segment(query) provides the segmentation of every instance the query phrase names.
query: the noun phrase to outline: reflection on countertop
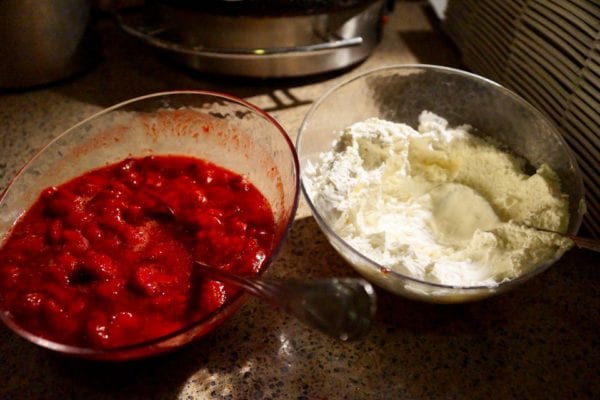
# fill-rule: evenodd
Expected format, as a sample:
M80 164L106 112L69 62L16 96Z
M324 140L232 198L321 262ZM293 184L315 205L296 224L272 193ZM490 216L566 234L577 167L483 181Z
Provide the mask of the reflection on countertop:
M361 342L341 343L309 330L293 319L252 299L228 322L206 338L172 354L135 363L102 364L61 357L38 348L0 326L0 398L15 399L46 398L127 399L138 398L225 399L310 399L592 398L600 392L600 348L597 335L600 330L600 275L597 254L574 249L550 270L513 291L482 302L453 306L439 306L413 302L378 290L379 306L377 321L371 333ZM204 75L172 65L118 30L109 20L101 19L98 25L103 41L103 59L90 71L62 82L29 90L0 92L0 187L4 188L17 170L46 143L75 123L101 109L127 99L152 92L182 89L204 89L232 93L270 111L294 138L305 113L320 94L343 79L379 65L399 63L431 63L460 67L459 57L448 39L440 33L424 1L399 1L385 28L383 40L369 59L354 68L313 77L282 80L256 80ZM268 274L274 276L350 276L354 273L329 245L303 203L285 247Z

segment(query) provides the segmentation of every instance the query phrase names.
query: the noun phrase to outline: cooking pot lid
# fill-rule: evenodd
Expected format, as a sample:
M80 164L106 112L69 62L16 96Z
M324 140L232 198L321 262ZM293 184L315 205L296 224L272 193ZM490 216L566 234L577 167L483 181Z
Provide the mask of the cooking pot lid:
M165 5L191 9L192 10L222 15L250 15L271 16L300 15L319 14L333 12L342 9L349 9L366 5L374 2L377 0L153 0Z

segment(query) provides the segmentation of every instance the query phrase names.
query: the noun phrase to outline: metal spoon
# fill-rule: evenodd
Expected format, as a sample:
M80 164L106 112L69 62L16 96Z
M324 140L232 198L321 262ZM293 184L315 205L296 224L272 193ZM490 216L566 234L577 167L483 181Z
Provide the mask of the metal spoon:
M524 224L520 223L521 226L531 229L543 232L551 233L569 239L575 247L583 249L592 250L590 251L600 252L600 239L588 238L556 231L542 228L531 225Z
M253 295L283 309L303 322L333 337L346 341L360 338L366 334L371 324L376 308L376 296L372 285L363 279L347 278L330 278L311 281L293 280L273 280L261 277L248 277L207 265L195 260L195 266L204 274L215 280L231 283L243 289Z
M545 232L553 233L567 238L571 240L575 246L575 247L590 250L597 252L600 252L600 240L598 239L589 238L568 234L561 233L559 232L535 227L531 227L534 229Z

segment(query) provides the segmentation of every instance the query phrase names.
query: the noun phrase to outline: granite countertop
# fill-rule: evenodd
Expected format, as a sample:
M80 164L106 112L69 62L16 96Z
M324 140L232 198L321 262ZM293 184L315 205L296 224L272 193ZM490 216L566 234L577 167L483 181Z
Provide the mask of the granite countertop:
M148 399L152 398L211 399L428 399L520 398L535 399L597 398L600 392L600 274L598 254L573 249L548 271L516 289L498 297L471 304L444 306L412 302L378 289L379 307L375 326L363 341L342 343L305 328L299 322L251 298L234 317L210 335L174 353L147 360L128 363L98 363L62 357L33 345L0 326L0 399ZM100 20L104 58L92 70L64 82L25 91L0 92L0 188L4 188L18 169L44 144L80 120L105 107L133 97L159 91L181 89L207 89L233 93L270 111L294 138L307 108L328 88L351 75L380 65L399 63L427 63L460 67L458 53L438 29L423 1L399 2L388 22L382 42L365 62L350 70L309 78L272 81L245 80L204 75L184 70L156 57L154 53L119 31L110 21ZM280 256L267 272L270 276L290 277L351 276L355 274L330 246L303 203Z

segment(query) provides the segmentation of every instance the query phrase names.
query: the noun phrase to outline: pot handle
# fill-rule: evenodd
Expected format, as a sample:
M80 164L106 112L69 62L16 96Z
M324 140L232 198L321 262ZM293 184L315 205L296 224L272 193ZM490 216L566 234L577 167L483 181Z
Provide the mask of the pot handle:
M156 27L140 25L135 27L128 25L125 20L119 13L115 13L116 20L121 29L133 36L159 48L189 55L225 55L233 57L262 56L282 54L299 53L326 51L359 46L363 43L363 38L359 36L355 37L338 39L321 43L307 45L287 47L251 48L218 48L199 46L187 46L160 38L156 36L168 29L164 27Z

